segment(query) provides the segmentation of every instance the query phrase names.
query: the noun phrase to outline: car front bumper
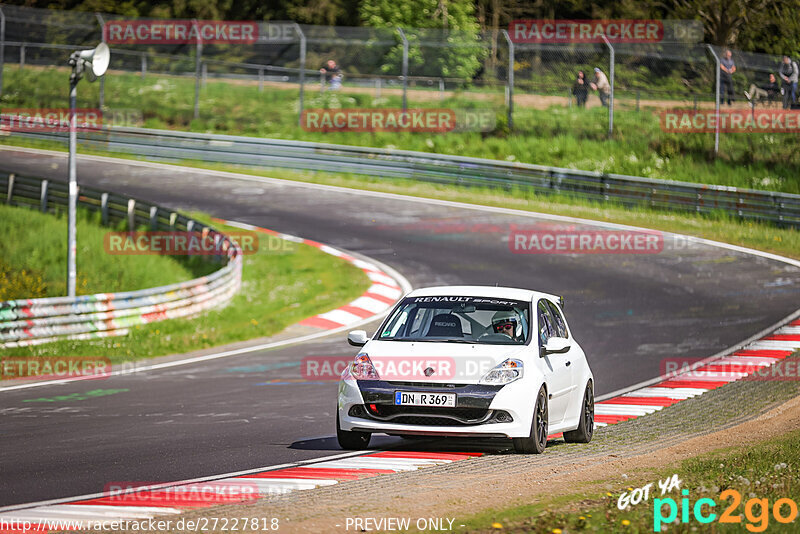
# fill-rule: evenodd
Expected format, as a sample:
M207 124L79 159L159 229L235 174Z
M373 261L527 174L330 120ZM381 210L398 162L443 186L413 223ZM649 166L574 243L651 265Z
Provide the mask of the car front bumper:
M403 382L369 381L357 381L349 377L341 380L339 384L338 405L341 430L394 434L469 437L524 437L530 434L532 411L526 402L519 402L524 385L517 382L503 386L472 384L451 385L435 383L424 384ZM414 392L455 393L457 397L456 408L446 408L395 406L394 397L397 391Z

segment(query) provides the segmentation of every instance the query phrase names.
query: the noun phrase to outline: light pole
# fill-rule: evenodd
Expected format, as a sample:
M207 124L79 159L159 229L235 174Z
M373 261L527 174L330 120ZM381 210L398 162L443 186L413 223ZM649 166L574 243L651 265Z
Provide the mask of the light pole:
M75 51L70 57L69 64L72 68L70 79L70 93L69 97L70 109L69 142L68 171L69 177L68 232L67 283L68 297L76 297L76 210L78 191L76 176L76 152L77 136L76 103L77 85L85 72L90 83L106 72L110 59L110 52L108 46L104 43L100 43L94 50Z

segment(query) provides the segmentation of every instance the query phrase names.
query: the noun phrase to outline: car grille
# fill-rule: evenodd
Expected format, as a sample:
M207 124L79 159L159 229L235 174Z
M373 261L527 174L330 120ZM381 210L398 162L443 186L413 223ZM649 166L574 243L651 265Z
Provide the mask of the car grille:
M382 404L375 404L374 411L364 406L353 407L350 411L350 415L358 417L364 417L396 423L405 424L435 426L457 426L481 424L486 422L493 416L493 411L481 408L458 407L454 408L446 407L431 407L401 406Z
M458 384L435 382L416 382L394 381L386 382L392 386L415 387L440 388L462 388L467 386L469 384Z
M376 404L377 411L376 415L384 417L409 414L419 415L434 416L440 415L454 417L465 420L479 420L486 416L488 410L482 408L454 407L418 406L404 406L381 404Z

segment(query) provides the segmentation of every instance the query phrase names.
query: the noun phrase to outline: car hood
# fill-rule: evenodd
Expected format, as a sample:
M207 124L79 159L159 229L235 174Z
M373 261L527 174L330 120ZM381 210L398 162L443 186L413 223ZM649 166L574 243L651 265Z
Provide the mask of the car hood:
M528 347L519 345L503 345L469 344L438 342L404 342L371 340L361 351L367 353L377 370L381 380L389 381L475 384L490 370L508 358L520 358Z

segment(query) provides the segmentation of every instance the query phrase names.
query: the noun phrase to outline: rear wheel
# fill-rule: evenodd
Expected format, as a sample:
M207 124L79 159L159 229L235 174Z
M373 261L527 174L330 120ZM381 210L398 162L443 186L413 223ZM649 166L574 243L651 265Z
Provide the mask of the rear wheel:
M368 448L371 437L371 434L367 432L351 431L345 431L340 428L339 414L337 409L336 423L337 439L340 447L346 450L362 450Z
M569 443L589 443L592 439L594 427L594 408L593 385L589 382L586 388L583 401L578 429L563 433L564 440Z
M532 419L530 435L525 438L513 438L513 443L515 451L519 453L530 454L530 453L537 454L544 452L547 442L548 420L548 405L546 392L543 385L539 391L534 409L534 413Z

